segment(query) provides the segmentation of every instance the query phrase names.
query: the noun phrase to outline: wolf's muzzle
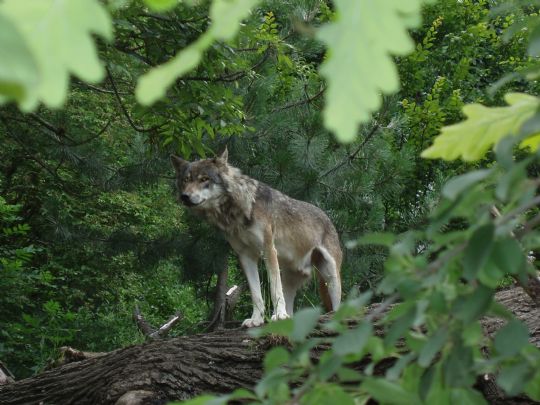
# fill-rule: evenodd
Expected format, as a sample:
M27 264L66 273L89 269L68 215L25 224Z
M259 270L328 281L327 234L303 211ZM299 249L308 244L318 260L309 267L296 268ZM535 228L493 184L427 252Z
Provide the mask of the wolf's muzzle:
M195 205L191 200L189 194L183 193L181 195L181 200L183 204L187 206L191 206Z

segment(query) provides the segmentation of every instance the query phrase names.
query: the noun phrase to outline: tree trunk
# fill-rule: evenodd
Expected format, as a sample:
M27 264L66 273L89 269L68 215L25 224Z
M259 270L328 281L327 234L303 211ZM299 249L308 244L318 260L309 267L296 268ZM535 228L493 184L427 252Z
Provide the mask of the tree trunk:
M159 340L114 351L103 356L68 364L27 379L16 382L0 388L0 404L36 404L42 402L46 404L155 404L178 399L187 399L202 393L227 393L239 387L252 387L262 375L262 361L265 353L272 344L266 339L255 340L242 329L228 329L200 335L186 336L165 340ZM540 346L540 312L520 287L497 293L497 299L511 310L530 327L532 343ZM478 386L492 403L533 403L525 399L510 401L499 397L503 394L494 388L493 382L479 382ZM482 321L486 334L492 334L505 323L498 319L490 318ZM368 314L377 308L376 304L368 309Z

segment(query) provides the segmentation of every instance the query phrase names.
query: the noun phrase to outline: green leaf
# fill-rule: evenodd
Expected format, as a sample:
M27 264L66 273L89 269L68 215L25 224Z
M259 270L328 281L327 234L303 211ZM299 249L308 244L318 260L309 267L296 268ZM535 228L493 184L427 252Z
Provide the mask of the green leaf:
M0 104L6 101L14 100L21 103L26 99L39 82L39 71L35 60L23 37L19 32L15 24L1 13L0 16Z
M332 351L326 351L321 356L318 364L317 365L317 373L320 381L325 381L332 377L338 370L342 369L343 360L340 356L336 356Z
M264 368L266 372L273 370L274 368L282 366L288 363L290 356L289 352L283 347L279 346L272 349L266 353L264 360Z
M405 390L402 386L397 383L378 378L366 378L360 388L366 391L376 400L380 402L398 405L408 405L418 403L420 402L418 396Z
M467 323L475 320L486 312L490 307L494 293L493 289L480 285L476 289L473 293L462 297L461 299L455 302L454 308L454 312L457 318L462 320L463 322Z
M491 222L478 228L471 237L464 252L463 261L463 276L468 280L473 280L480 269L484 267L491 254L494 240L495 227Z
M397 381L405 368L416 358L416 353L410 352L400 357L391 368L388 369L385 374L386 379L390 381Z
M514 238L509 236L495 242L493 250L493 260L499 269L505 274L518 274L525 268L526 262L525 255L518 241Z
M482 394L475 390L470 388L456 388L451 390L451 398L453 404L468 405L487 405L488 403L482 395Z
M34 83L24 98L19 100L19 106L25 110L34 110L40 100L50 108L59 108L65 103L70 73L88 82L98 82L104 77L104 69L98 58L96 46L91 34L97 34L108 40L112 39L112 25L109 15L98 0L71 0L67 1L45 0L6 0L0 3L0 13L11 20L22 36L35 61L35 65L39 73L39 83ZM23 62L19 54L19 62ZM29 88L28 82L24 87Z
M532 30L529 40L528 51L529 55L536 57L540 56L540 24L536 25Z
M448 339L449 335L447 328L439 328L428 340L424 346L421 350L419 354L418 360L418 364L422 367L428 367L431 363L436 354L440 351Z
M414 50L414 44L406 29L416 27L420 20L421 0L363 1L336 0L334 4L336 12L335 19L318 30L316 37L328 46L327 58L322 65L320 71L327 81L326 104L323 114L326 128L334 132L340 142L351 142L356 138L358 125L369 120L372 113L381 107L382 94L395 93L399 88L398 74L392 57L405 55Z
M291 340L295 342L301 342L305 340L307 335L313 331L318 322L319 318L321 314L321 309L317 307L318 308L305 308L301 310L294 314L293 318L293 329L290 335Z
M495 145L506 135L517 135L523 123L533 116L540 104L540 98L521 93L509 93L504 97L509 106L505 107L488 107L478 104L468 104L463 109L463 113L467 116L467 120L454 125L443 127L440 135L436 137L433 145L421 153L423 158L440 158L446 160L454 160L460 158L465 161L473 161L481 159L491 147ZM522 142L522 147L532 146L528 142Z
M476 276L479 281L486 286L490 288L497 288L500 284L505 275L500 269L497 265L495 259L493 258L495 250L494 248L491 256L487 261L485 265L479 270Z
M216 39L226 41L233 38L241 27L241 21L249 15L251 9L257 4L259 0L214 0L210 9L211 27L193 43L181 51L173 58L167 62L151 70L139 79L135 92L137 101L143 105L150 105L165 96L167 88L178 78L196 67L201 60L204 53Z
M519 186L523 184L522 182L526 180L527 176L526 169L531 163L528 159L524 159L524 160L515 165L502 176L498 182L496 189L496 197L503 201L507 201L517 194L519 192Z
M360 353L363 349L372 333L372 325L368 322L363 322L355 328L346 331L336 338L333 344L333 350L335 354L343 356L350 354Z
M352 397L348 394L337 384L325 383L314 385L301 399L299 403L309 405L324 405L328 404L351 405L355 405L355 402Z
M474 383L475 379L475 374L473 371L473 350L469 347L465 347L460 344L456 344L445 360L443 366L443 373L446 386L457 387L467 387Z
M242 20L248 17L253 7L258 4L259 0L214 0L210 9L210 18L212 21L210 31L213 37L219 40L226 41L233 39L240 28L240 24Z
M502 328L496 334L494 341L494 347L499 354L507 356L513 356L519 353L522 348L529 343L529 332L526 326L521 322L517 320L511 320Z
M507 394L511 396L517 395L523 391L525 384L530 377L533 371L526 362L522 362L511 366L503 367L497 377L497 383L500 387L504 389Z
M393 345L399 338L403 336L406 330L408 330L415 321L417 315L416 312L416 306L408 310L404 315L400 317L395 321L387 332L384 338L384 343L388 346Z
M255 337L259 337L270 334L275 334L288 337L292 332L294 327L292 318L286 319L268 323L268 324L261 328L253 328L248 331L250 335Z
M179 0L144 0L145 4L146 4L153 10L158 12L162 12L167 11L173 8L177 5L179 4Z
M446 183L442 190L442 195L450 200L454 200L465 191L466 191L472 186L482 180L488 177L492 172L491 170L485 169L480 170L472 171L462 175L453 178Z
M532 399L536 401L540 401L540 371L537 371L533 378L529 381L525 387L525 393Z
M463 329L462 334L463 344L467 346L476 347L482 340L484 336L482 328L478 322L475 322L468 325Z

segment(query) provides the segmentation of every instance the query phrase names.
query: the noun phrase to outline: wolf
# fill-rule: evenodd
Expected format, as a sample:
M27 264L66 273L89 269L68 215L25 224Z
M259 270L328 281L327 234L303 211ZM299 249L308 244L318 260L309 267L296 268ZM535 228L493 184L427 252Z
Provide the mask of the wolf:
M341 286L340 271L342 256L338 235L331 221L323 211L311 204L294 199L267 185L241 173L239 169L229 165L227 148L220 156L191 162L173 155L169 158L176 172L176 183L179 201L189 209L220 229L237 255L248 282L253 304L252 316L244 320L242 326L250 328L262 325L264 321L264 305L258 271L258 262L263 258L269 275L270 293L274 310L271 320L285 319L293 315L294 300L298 289L308 280L314 267L319 278L319 290L326 310L337 310L341 300Z

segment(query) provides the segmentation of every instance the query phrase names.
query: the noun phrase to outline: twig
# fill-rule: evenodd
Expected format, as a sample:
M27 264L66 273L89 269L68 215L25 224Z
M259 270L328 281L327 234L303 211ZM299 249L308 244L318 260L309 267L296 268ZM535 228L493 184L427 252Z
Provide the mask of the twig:
M328 170L319 176L318 180L319 180L334 172L346 164L351 162L355 159L358 154L367 143L370 140L380 127L378 123L373 126L373 127L361 143L356 150L349 155L342 161L338 164L332 168Z
M142 315L138 306L136 306L134 310L133 317L140 331L144 334L147 339L159 339L165 337L175 324L179 322L183 317L180 311L179 311L160 327L158 329L154 329L145 319Z
M283 106L272 110L271 113L279 112L288 109L302 105L310 103L318 98L323 94L327 87L323 87L319 92L312 96L306 98L306 99Z
M116 98L119 104L121 109L129 124L133 129L139 132L153 132L163 126L163 124L159 124L154 126L150 128L144 128L139 126L133 121L122 100L119 93L112 75L110 71L109 67L106 67L106 72L114 92Z

